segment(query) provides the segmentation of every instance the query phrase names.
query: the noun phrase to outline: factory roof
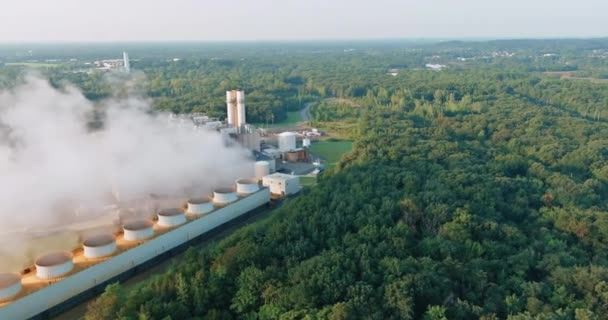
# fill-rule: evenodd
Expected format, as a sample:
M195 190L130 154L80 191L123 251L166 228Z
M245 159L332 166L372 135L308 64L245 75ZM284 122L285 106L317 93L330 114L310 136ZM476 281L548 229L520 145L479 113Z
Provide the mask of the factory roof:
M291 180L299 177L293 175L276 172L276 173L271 174L264 177L264 179L268 178L270 179L286 181L287 180Z

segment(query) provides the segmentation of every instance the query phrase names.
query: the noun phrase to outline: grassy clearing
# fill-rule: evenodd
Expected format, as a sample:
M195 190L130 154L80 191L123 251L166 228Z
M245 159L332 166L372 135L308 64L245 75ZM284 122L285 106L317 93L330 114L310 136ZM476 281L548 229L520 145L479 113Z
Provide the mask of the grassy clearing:
M327 169L332 168L341 158L344 154L351 151L353 145L352 141L342 140L327 140L323 141L317 142L311 145L310 149L312 153L321 157L325 161L324 164Z
M289 111L288 110L286 119L283 120L279 122L272 123L268 123L268 125L265 123L255 123L254 125L261 128L274 128L283 127L296 124L301 121L300 112L298 111Z

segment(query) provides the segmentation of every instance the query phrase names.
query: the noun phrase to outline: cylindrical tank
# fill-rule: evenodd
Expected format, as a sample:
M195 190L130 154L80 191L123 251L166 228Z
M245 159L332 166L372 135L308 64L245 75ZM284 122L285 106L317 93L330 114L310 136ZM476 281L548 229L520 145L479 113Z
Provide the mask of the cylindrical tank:
M260 180L265 176L266 176L270 174L270 163L267 161L259 161L255 163L255 177Z
M292 132L284 132L280 134L279 133L278 138L279 150L283 152L291 151L292 150L296 148L296 133Z
M244 91L237 91L236 93L237 109L237 124L239 127L245 125L246 123L245 99L245 95Z
M114 235L109 234L101 234L86 238L83 242L84 256L91 259L100 258L112 255L116 249L116 244Z
M236 180L236 190L238 194L250 194L255 192L259 190L259 186L258 181L257 179L240 179Z
M304 138L302 142L303 147L307 148L310 147L311 144L311 140L307 138Z
M60 277L65 275L70 272L73 268L73 255L69 252L56 252L45 255L40 257L35 261L36 271L36 276L41 279L51 279Z
M205 214L210 212L214 209L213 204L208 198L195 198L193 199L189 199L187 203L187 212L191 214L200 215Z
M213 202L216 204L225 204L236 201L239 198L233 188L218 188L214 190L213 195Z
M167 209L162 209L157 213L158 217L158 225L165 227L172 227L180 225L186 222L187 220L183 210L179 208L171 208Z
M0 273L0 302L8 301L15 297L22 289L21 278L19 274L15 273Z
M124 234L123 236L125 240L130 241L134 241L143 240L152 237L154 233L153 222L149 220L134 220L124 224L123 229Z

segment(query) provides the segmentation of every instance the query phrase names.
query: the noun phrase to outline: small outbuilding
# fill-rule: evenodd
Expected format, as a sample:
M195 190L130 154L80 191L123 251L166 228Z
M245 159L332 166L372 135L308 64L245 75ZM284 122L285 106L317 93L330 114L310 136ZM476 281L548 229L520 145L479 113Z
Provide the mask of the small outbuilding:
M263 177L262 182L263 186L268 187L273 195L274 194L284 196L294 194L300 191L300 182L298 176L281 173L274 173Z

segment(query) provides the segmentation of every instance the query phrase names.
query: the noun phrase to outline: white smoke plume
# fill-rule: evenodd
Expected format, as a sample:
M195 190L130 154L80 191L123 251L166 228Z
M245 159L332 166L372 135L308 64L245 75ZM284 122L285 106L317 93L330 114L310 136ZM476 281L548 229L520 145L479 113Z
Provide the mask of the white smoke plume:
M253 176L253 166L247 150L239 147L226 147L222 136L215 132L168 126L167 114L154 115L149 112L150 107L146 100L138 98L112 99L95 104L88 100L74 87L58 90L39 77L28 77L25 82L9 91L0 92L0 220L0 236L26 234L33 231L60 230L75 222L74 209L78 209L78 220L96 220L102 213L100 208L116 202L117 195L121 203L145 198L152 194L206 197L214 187L232 184L235 178ZM87 125L94 110L104 110L103 129L91 130Z

